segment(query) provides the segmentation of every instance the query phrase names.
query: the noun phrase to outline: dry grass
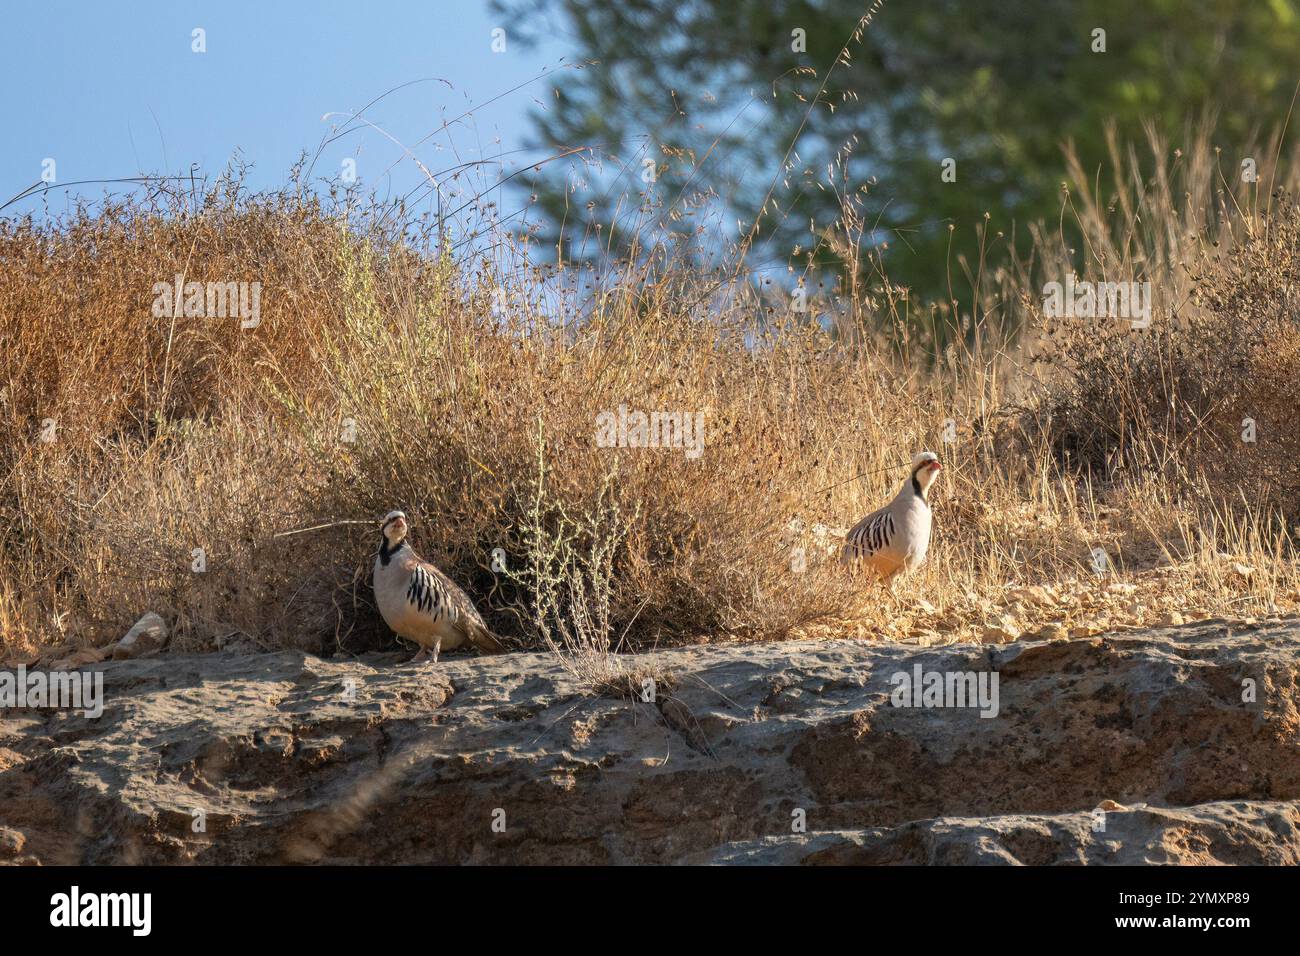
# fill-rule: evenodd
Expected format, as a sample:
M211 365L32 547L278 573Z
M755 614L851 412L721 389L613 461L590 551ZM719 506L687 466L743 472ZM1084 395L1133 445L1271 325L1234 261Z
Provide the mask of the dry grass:
M1254 507L1287 508L1295 518L1300 475L1297 439L1289 423L1296 404L1286 383L1294 380L1300 335L1292 284L1300 266L1299 215L1291 196L1294 174L1274 176L1275 143L1254 152L1261 157L1258 185L1242 183L1231 159L1223 163L1204 135L1192 134L1190 152L1174 150L1152 131L1149 137L1157 174L1144 179L1133 153L1121 167L1127 179L1115 198L1104 204L1076 164L1068 203L1083 236L1083 255L1071 255L1062 236L1036 235L1036 275L1059 279L1072 268L1087 280L1150 281L1154 303L1151 328L1138 334L1114 318L1047 319L1036 301L1029 303L1024 344L1032 374L1034 423L1064 466L1113 479L1121 472L1155 472L1184 485L1205 479L1208 490L1220 499L1247 496ZM1245 418L1254 422L1255 441L1242 441Z
M1039 232L1033 260L978 268L969 303L913 313L904 293L873 280L839 312L872 319L881 335L834 336L743 275L709 273L657 251L609 276L530 267L504 256L438 257L416 223L382 231L349 200L301 202L293 192L250 197L229 186L202 198L89 208L51 225L5 220L0 230L0 627L11 656L57 645L103 646L149 609L164 614L181 649L209 649L237 639L268 647L359 650L391 641L371 605L367 581L376 529L333 521L373 519L398 506L413 516L415 546L465 585L493 627L521 647L550 647L610 693L635 693L642 675L612 652L669 643L827 634L928 641L1074 635L1196 614L1274 614L1297 607L1300 585L1286 521L1295 519L1296 438L1284 428L1300 356L1294 313L1279 310L1295 273L1298 212L1280 199L1266 217L1249 188L1224 188L1205 140L1178 159L1154 140L1155 177L1129 171L1105 204L1077 170L1071 218L1089 242L1071 257L1061 233ZM866 586L837 567L837 534L896 490L912 452L935 448L944 460L930 563L890 592ZM1136 334L1119 321L1044 322L1037 288L1069 263L1082 275L1152 280L1157 305L1152 330ZM262 325L242 330L237 319L155 319L151 288L178 273L200 281L261 281ZM597 417L621 408L702 415L706 443L698 459L673 448L600 448ZM1243 408L1257 409L1258 441L1234 444ZM207 571L192 571L193 548L203 548ZM55 442L39 441L45 420L56 422ZM1101 548L1110 566L1097 574L1093 554Z

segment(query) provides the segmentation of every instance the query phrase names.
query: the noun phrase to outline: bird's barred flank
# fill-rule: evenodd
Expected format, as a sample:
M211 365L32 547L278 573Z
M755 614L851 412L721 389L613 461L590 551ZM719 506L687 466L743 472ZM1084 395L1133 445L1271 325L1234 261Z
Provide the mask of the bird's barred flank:
M425 568L417 567L412 573L406 596L408 603L423 613L431 613L435 620L441 616L445 602L437 583Z
M876 552L890 544L895 533L895 524L891 514L886 513L878 516L867 526L858 530L853 539L853 548L855 556L864 557Z

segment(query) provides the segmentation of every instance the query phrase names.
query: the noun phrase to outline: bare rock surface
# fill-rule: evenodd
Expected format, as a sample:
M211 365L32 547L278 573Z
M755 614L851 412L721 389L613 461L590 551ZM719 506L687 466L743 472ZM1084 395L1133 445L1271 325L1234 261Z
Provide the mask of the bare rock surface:
M1245 627L1217 621L1079 640L926 648L844 641L710 646L661 651L634 662L660 676L656 702L591 697L547 654L446 658L436 666L407 665L394 655L327 660L296 653L173 655L92 664L104 673L104 712L97 720L70 711L0 710L0 863L870 863L1300 863L1300 621L1285 620ZM919 665L927 672L997 672L998 715L987 719L972 707L896 707L891 677Z

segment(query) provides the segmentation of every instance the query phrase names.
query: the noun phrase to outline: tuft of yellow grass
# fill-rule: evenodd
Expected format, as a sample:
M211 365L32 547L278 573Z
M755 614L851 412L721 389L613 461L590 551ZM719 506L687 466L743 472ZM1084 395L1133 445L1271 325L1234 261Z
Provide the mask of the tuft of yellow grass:
M11 656L54 645L104 646L148 609L164 614L181 649L213 649L238 636L261 646L355 651L391 642L372 605L367 580L381 514L398 507L412 516L414 545L464 585L494 628L520 646L555 650L592 686L632 695L643 677L618 652L662 644L826 634L934 642L1073 636L1201 614L1268 615L1295 610L1300 598L1292 541L1294 438L1266 426L1248 449L1229 444L1244 401L1267 426L1282 422L1300 360L1295 325L1263 320L1286 292L1300 214L1283 202L1269 215L1248 197L1190 210L1216 196L1213 153L1205 140L1178 158L1153 139L1157 189L1136 172L1109 204L1076 181L1074 221L1088 240L1083 257L1040 229L1032 258L979 269L966 304L915 312L904 291L858 276L850 328L795 309L738 269L713 273L661 249L608 273L531 265L524 256L449 256L411 224L286 193L217 192L195 206L111 203L49 225L0 220L0 646ZM837 563L842 530L897 492L912 453L928 447L943 458L929 564L890 590L866 586ZM1145 338L1101 321L1046 322L1037 287L1069 264L1085 275L1154 283L1157 315ZM153 317L152 288L179 273L198 281L262 283L262 325L245 330L235 320ZM702 427L703 447L603 447L600 423L629 412L684 414ZM1224 378L1209 359L1227 342L1242 352L1233 378ZM1235 338L1232 315L1255 308L1251 335Z

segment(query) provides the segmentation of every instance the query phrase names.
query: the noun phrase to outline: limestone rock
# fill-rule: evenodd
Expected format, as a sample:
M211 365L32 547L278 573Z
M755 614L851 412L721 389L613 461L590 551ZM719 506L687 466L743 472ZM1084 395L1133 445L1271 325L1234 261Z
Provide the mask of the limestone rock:
M435 667L406 666L397 654L327 660L287 651L260 654L162 655L104 663L104 715L94 720L77 711L0 711L0 794L4 827L22 838L0 837L0 853L43 864L521 863L1300 863L1300 621L1290 619L1244 631L1217 621L1067 640L919 647L849 640L694 646L643 655L640 668L675 675L670 704L593 697L549 654L447 657ZM993 718L969 707L895 707L890 678L919 666L926 672L997 674L998 708ZM794 810L804 810L807 833L790 832ZM1258 685L1254 701L1241 701L1246 676ZM505 832L491 829L496 807L505 811ZM206 813L205 833L192 832L195 810Z
M166 645L169 636L167 626L161 617L152 611L142 616L122 638L113 647L112 654L113 660L122 660L134 658L160 650Z

